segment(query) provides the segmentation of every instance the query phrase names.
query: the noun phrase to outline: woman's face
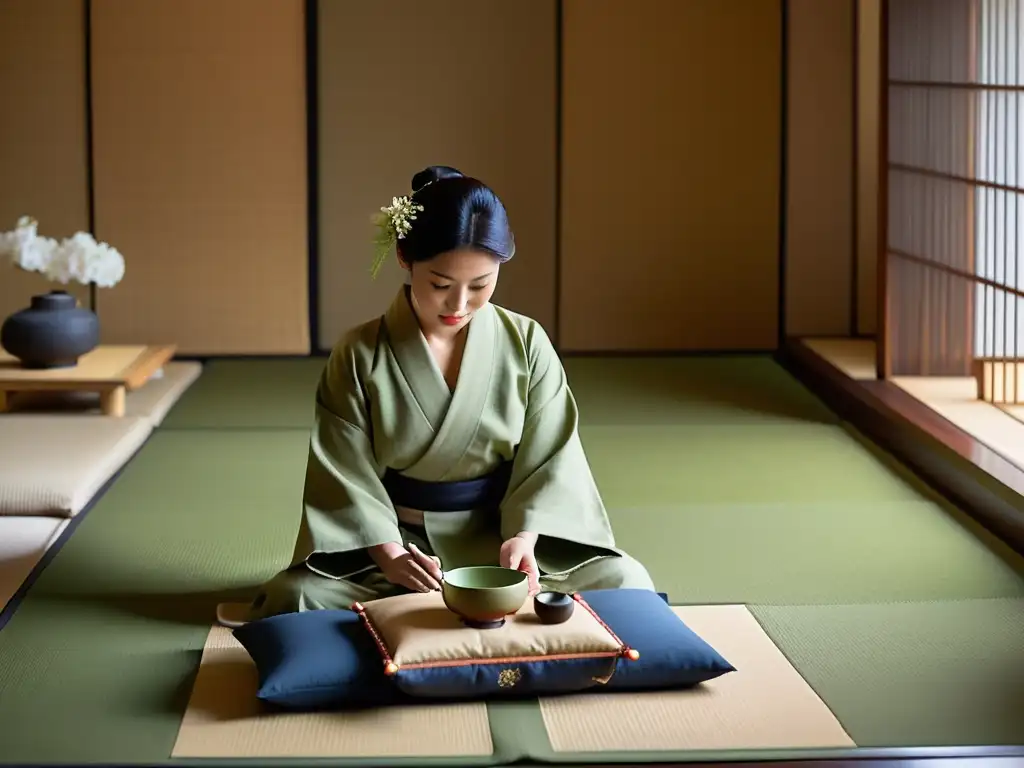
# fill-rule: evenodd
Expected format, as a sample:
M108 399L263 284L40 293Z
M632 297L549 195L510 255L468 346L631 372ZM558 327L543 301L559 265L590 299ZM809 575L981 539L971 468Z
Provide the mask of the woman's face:
M488 303L495 289L500 264L494 256L485 252L472 250L459 250L441 254L429 261L408 265L399 258L403 268L410 271L412 304L424 332L433 335L455 335L468 324L474 312Z

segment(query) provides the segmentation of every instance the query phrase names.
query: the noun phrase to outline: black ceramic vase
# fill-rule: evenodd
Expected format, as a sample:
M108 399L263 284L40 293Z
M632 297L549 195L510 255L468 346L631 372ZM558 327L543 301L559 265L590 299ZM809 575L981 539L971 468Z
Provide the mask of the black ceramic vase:
M0 346L20 361L25 368L42 369L72 367L76 365L79 357L94 349L99 344L99 323L95 312L77 306L76 298L64 291L54 291L47 294L34 296L29 307L9 316L0 328Z

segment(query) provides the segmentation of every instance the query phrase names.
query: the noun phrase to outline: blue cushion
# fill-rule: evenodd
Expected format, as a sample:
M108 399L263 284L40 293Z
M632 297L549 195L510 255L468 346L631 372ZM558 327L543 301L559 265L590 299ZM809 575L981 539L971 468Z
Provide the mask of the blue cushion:
M257 697L263 701L287 708L310 709L376 706L393 703L404 697L385 675L376 646L356 613L348 610L319 610L279 615L248 623L234 630L233 634L250 655L258 671L259 683Z
M563 659L557 660L539 658L533 661L519 661L497 664L485 661L473 664L429 667L412 669L404 668L395 675L395 684L409 695L409 699L457 700L478 699L492 700L553 695L564 693L579 693L594 687L596 679L606 677L615 662L606 658Z
M669 606L665 595L641 589L610 589L579 592L581 596L624 643L640 653L636 661L619 660L616 672L608 683L593 690L597 692L611 690L640 690L678 688L696 685L736 670L733 666L686 625Z
M639 660L619 660L609 684L592 687L579 682L607 674L607 660L582 659L560 664L557 677L544 661L518 665L519 678L512 691L502 685L496 676L475 665L456 670L404 669L402 685L385 674L379 649L356 612L347 610L322 610L280 615L252 622L234 630L234 636L248 652L258 670L258 699L288 709L362 708L414 701L402 688L435 698L464 698L467 689L482 697L552 693L588 688L593 691L654 689L690 686L734 670L732 666L685 625L667 605L667 596L643 590L594 590L580 594L623 643L640 652Z

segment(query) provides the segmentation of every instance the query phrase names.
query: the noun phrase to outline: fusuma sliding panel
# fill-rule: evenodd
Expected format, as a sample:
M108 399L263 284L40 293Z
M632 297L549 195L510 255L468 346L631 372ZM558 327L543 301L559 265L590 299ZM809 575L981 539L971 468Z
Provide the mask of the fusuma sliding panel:
M857 5L858 14L857 57L857 221L857 331L861 334L874 334L877 326L878 310L878 269L879 259L878 204L880 157L880 118L881 0L858 0Z
M854 0L790 0L789 11L787 214L786 235L786 331L789 336L828 335L848 335L856 332L852 322L854 217Z
M0 232L12 229L21 215L32 215L39 221L39 234L61 239L88 227L84 0L10 0L0 3L0 96L4 105L0 122ZM88 289L50 284L41 277L0 264L0 321L28 304L32 295L58 288L66 288L88 303Z
M304 10L302 0L92 0L95 209L97 235L115 245L126 257L126 277L118 287L100 292L98 306L105 343L176 343L187 354L308 352L307 231Z
M774 348L777 338L781 29L781 3L768 0L564 0L563 156L560 317L562 346L568 350L678 350Z
M555 292L556 12L554 0L487 0L444 0L396 5L366 0L331 0L319 3L319 282L320 346L329 348L348 327L383 313L405 275L392 260L372 281L369 272L373 254L371 215L395 196L409 193L412 174L430 164L451 165L490 184L505 201L517 241L517 256L503 268L494 301L538 319L553 333Z

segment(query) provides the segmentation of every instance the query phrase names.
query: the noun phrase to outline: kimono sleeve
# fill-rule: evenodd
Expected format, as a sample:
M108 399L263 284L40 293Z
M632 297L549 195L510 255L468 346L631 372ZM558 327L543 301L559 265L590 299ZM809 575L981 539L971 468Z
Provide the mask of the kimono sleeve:
M402 543L396 512L381 482L382 471L376 461L372 440L372 428L365 396L364 375L360 370L361 353L366 343L357 338L340 343L332 352L323 372L316 392L314 425L312 429L303 496L303 517L295 552L296 561L305 560L312 554L364 553L366 548L390 542Z
M502 537L506 539L522 531L538 533L540 546L543 536L603 549L614 549L615 545L611 525L585 455L578 431L578 409L558 355L542 327L532 322L526 340L526 349L529 362L529 380L523 432L513 464L511 481L501 508Z

